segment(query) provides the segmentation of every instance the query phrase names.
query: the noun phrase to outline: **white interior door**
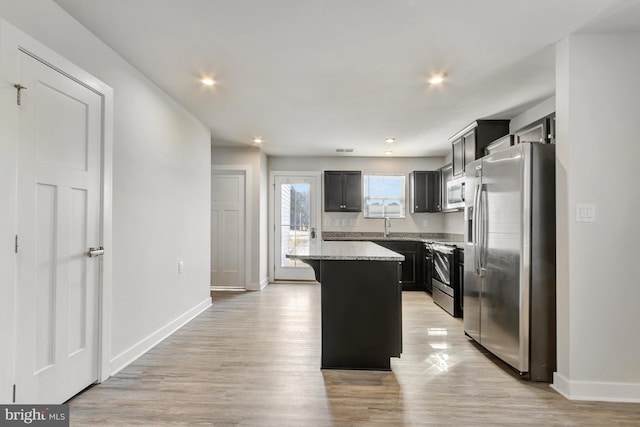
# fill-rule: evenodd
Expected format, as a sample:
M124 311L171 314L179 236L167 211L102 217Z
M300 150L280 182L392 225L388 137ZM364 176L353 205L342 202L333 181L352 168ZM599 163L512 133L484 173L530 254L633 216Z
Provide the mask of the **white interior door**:
M213 171L211 189L212 193L211 222L212 243L211 254L211 285L215 287L238 288L245 288L245 268L246 264L245 251L245 177L243 172L234 173Z
M98 380L98 298L100 282L100 257L88 257L88 247L100 247L102 105L101 96L86 87L21 51L19 55L20 84L27 88L22 90L19 118L18 201L18 225L19 247L17 265L16 401L26 403L61 403Z
M275 247L274 251L275 257L274 276L275 280L315 280L313 269L301 261L287 258L286 254L291 253L295 248L308 245L318 238L319 231L318 226L318 207L319 181L318 176L294 176L276 175L274 181L275 185L274 200L275 237L274 241Z

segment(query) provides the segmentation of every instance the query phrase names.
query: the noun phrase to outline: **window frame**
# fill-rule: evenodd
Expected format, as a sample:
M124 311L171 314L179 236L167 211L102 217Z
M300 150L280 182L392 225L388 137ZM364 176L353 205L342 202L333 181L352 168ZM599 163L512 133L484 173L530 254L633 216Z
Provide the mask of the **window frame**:
M391 219L405 219L407 214L407 197L408 193L407 184L407 175L399 173L363 173L363 217L369 219L381 219L387 217ZM368 193L369 181L369 177L378 178L396 178L401 179L401 192L400 197L392 197L386 194L381 197L369 197ZM385 207L389 205L384 202L390 200L400 200L400 213L391 213L385 212ZM382 213L372 215L369 208L369 200L382 200Z

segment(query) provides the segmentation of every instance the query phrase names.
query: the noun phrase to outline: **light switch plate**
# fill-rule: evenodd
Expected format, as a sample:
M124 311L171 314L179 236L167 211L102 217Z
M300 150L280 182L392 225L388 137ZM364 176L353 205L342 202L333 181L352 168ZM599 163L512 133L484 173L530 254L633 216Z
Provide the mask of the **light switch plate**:
M596 208L595 204L591 203L576 203L576 222L596 222Z

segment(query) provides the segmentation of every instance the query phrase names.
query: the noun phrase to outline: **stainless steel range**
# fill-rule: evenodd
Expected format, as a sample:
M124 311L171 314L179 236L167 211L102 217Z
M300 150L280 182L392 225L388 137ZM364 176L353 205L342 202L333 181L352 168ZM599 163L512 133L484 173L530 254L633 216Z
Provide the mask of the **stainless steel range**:
M457 274L456 263L457 265L457 252L455 246L441 243L432 243L433 270L432 285L432 295L434 302L454 317L462 317L461 302L461 291Z

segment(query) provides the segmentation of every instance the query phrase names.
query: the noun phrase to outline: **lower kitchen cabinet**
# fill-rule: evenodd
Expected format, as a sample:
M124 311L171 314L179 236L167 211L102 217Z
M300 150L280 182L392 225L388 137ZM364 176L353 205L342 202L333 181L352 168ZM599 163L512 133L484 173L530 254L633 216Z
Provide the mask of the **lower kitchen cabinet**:
M426 292L432 293L433 262L433 256L431 247L431 243L422 243L422 257L423 265L423 281L424 287Z
M401 241L386 240L382 241L373 241L380 245L404 256L406 260L401 263L401 278L403 291L414 291L418 290L422 291L426 290L423 274L423 260L421 247L422 243L414 241Z

